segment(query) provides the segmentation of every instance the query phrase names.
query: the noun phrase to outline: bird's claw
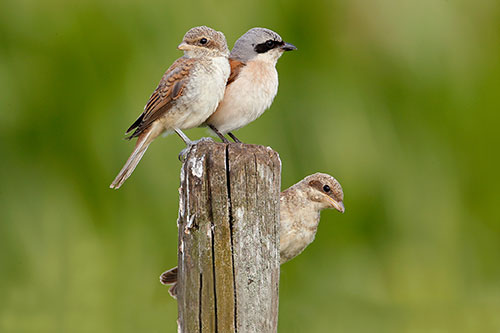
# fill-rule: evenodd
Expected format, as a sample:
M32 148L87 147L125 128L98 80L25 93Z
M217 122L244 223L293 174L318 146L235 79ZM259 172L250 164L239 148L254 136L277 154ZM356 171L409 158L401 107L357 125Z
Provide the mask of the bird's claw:
M215 142L212 138L208 137L204 137L200 139L195 141L191 141L187 143L186 148L185 148L179 153L178 158L183 164L188 154L192 147L198 144L198 143L207 141L211 142Z
M188 146L182 150L181 151L178 156L179 161L183 163L184 163L184 162L186 158L187 154L189 151L191 147L192 146Z

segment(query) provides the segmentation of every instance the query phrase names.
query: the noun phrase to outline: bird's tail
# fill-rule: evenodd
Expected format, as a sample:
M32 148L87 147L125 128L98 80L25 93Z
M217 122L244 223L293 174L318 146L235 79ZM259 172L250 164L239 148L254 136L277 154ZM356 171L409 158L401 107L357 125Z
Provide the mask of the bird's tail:
M160 279L161 283L165 285L172 285L169 289L169 293L172 297L176 299L177 297L177 285L178 267L175 267L161 274Z
M177 281L176 283L172 284L168 291L172 298L177 299Z
M146 151L150 143L153 141L154 137L152 134L153 131L151 127L149 129L139 136L134 150L123 167L110 186L110 188L117 189L121 187L121 186L130 176Z

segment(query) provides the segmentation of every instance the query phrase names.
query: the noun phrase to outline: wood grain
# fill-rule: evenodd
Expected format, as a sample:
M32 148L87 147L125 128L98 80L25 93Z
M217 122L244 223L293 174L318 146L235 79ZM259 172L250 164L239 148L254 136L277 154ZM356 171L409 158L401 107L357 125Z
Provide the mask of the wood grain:
M267 147L242 144L226 144L209 141L201 141L190 150L182 167L178 226L179 230L179 277L178 290L179 332L277 332L279 269L279 200L281 163L277 153Z

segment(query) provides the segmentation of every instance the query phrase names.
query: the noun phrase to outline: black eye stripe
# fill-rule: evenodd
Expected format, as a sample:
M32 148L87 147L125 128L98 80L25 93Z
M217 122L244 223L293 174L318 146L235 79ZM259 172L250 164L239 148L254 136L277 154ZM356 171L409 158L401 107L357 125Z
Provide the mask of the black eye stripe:
M264 53L274 48L284 45L284 42L282 41L267 40L266 42L258 44L254 47L254 50L258 53Z

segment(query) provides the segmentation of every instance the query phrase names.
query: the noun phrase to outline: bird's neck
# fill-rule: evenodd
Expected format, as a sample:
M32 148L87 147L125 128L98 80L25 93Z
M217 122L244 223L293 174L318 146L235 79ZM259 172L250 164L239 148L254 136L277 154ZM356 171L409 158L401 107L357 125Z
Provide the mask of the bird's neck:
M318 225L320 217L320 213L322 209L321 203L312 201L308 198L306 193L298 189L291 188L290 194L288 197L289 201L288 206L293 207L297 213L294 214L296 221L295 223L300 224L310 229L316 229Z

